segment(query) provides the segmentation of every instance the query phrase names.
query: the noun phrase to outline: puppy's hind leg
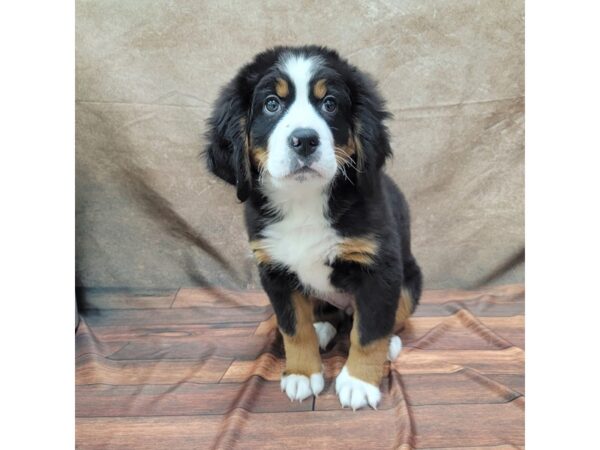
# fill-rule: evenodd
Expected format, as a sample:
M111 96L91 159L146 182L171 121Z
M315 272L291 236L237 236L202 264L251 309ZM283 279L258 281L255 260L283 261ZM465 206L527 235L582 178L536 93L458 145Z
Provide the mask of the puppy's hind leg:
M420 269L413 259L411 264L407 267L405 264L405 270L408 276L402 289L397 311L396 313L395 328L397 330L404 326L406 321L415 310L421 294L421 288L422 278ZM402 342L400 336L393 335L390 339L387 360L394 361L398 356L402 348Z

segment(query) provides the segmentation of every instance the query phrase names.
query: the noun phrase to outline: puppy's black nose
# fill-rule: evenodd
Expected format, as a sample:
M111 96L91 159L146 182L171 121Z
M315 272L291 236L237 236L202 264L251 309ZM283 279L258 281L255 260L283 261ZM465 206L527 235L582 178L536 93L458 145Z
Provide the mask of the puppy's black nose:
M289 145L299 156L306 157L315 152L319 144L319 137L317 133L314 129L306 128L298 128L292 132L289 138Z

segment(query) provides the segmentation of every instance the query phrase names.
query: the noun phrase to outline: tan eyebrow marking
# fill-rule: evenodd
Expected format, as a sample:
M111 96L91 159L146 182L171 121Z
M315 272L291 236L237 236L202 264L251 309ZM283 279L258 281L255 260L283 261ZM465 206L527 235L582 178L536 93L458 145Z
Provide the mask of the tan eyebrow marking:
M319 79L315 84L313 88L313 92L314 96L318 99L320 99L324 98L327 92L326 80L324 79Z
M276 93L279 97L284 98L288 96L289 92L289 87L287 81L281 78L277 78L276 81L276 88L275 86Z

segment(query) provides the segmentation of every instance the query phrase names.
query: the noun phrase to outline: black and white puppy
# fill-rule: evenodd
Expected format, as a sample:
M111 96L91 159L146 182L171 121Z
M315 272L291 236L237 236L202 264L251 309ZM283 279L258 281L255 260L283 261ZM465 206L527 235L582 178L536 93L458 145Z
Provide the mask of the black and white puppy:
M319 347L325 348L337 331L331 323L315 321L314 304L325 300L354 315L347 363L336 378L336 391L342 405L355 409L368 405L376 408L381 396L379 389L386 358L395 358L402 343L393 333L414 311L421 293L422 276L411 250L408 206L401 192L381 169L391 152L388 130L383 122L390 116L372 80L333 51L322 46L301 47L277 47L256 55L221 92L208 123L206 158L212 172L237 188L237 197L245 204L246 222L250 245L258 264L262 284L272 303L283 338L286 355L286 368L282 376L281 387L292 400L319 394L324 386Z

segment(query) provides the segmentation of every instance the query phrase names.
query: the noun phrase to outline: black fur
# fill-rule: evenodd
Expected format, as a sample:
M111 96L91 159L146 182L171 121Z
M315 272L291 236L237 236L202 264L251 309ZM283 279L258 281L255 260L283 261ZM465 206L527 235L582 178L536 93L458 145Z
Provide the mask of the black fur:
M322 75L333 81L328 87L336 93L339 100L339 111L336 116L327 118L336 142L344 145L352 135L361 147L362 160L356 153L352 158L357 168L347 167L346 176L337 175L331 188L329 200L329 221L338 234L345 237L375 235L381 244L373 265L336 261L332 264L331 284L341 291L353 294L361 320L359 334L362 345L389 335L393 330L396 310L402 286L410 292L416 306L421 293L422 274L410 250L410 222L408 206L403 195L393 182L381 169L391 153L388 130L383 121L390 117L372 79L338 56L337 52L321 47L310 46L298 48L277 47L260 54L249 64L243 67L235 78L220 94L208 124L206 155L209 169L219 177L236 186L238 199L246 202L246 224L250 240L260 238L262 230L269 224L280 219L277 211L267 208L268 200L259 188L259 171L248 159L248 150L244 145L265 145L274 123L260 115L261 104L254 98L263 98L262 91L277 75L276 63L283 52L293 52L320 56L325 62ZM295 319L290 297L295 289L306 290L296 275L284 267L261 264L259 268L262 284L272 303L282 331L294 335ZM293 101L294 93L292 85L286 101Z

